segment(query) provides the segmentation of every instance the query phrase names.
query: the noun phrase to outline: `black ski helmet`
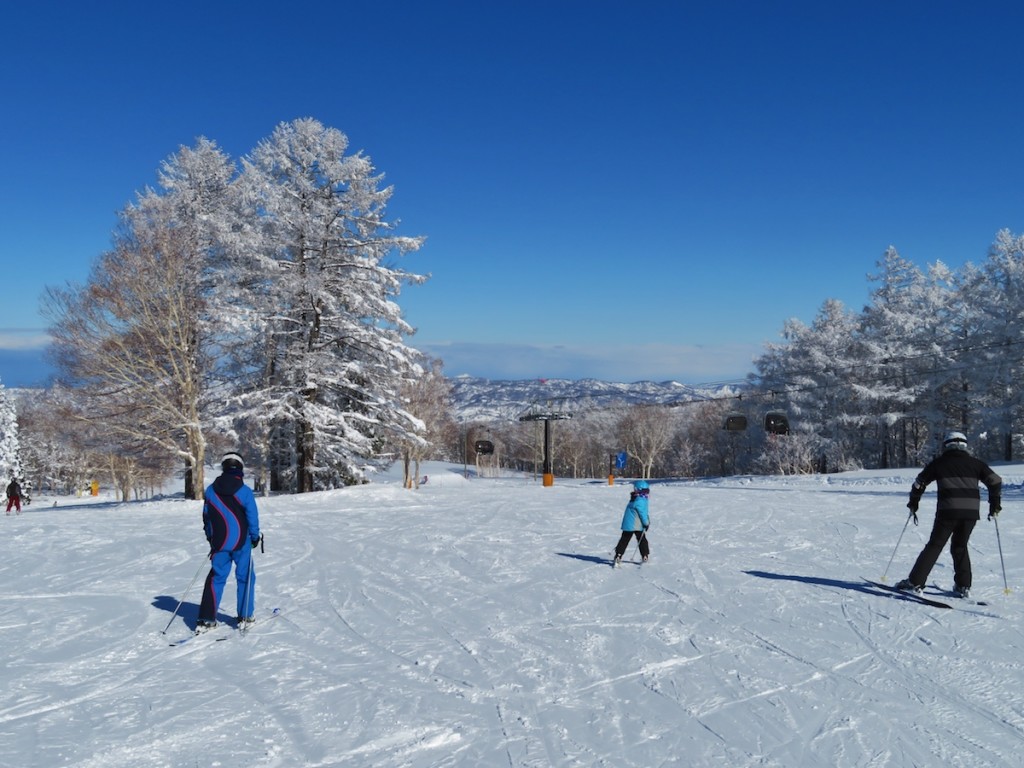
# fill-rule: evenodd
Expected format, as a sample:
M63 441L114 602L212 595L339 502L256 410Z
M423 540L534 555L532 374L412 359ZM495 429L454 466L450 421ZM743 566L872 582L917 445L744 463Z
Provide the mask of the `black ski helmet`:
M242 470L244 466L241 456L235 452L229 452L223 456L221 466L223 471L236 470Z
M967 446L967 438L962 432L956 431L950 431L945 437L943 443L944 449L955 449L966 450Z

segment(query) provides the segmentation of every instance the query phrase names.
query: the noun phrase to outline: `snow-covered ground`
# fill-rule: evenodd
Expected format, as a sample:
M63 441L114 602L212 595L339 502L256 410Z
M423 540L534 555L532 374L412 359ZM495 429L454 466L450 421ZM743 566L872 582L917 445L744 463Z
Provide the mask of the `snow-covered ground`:
M532 478L465 479L460 468L430 466L428 483L417 491L403 490L394 477L342 491L259 500L267 550L257 556L259 621L246 637L227 626L179 647L169 646L194 626L200 589L197 581L166 634L162 634L193 575L206 576L199 503L175 498L142 502L37 497L21 516L2 517L0 641L6 658L0 676L0 765L84 768L306 766L501 766L546 768L576 766L1017 766L1024 765L1023 466L1000 467L1007 485L999 530L1011 594L1005 594L995 525L982 519L972 540L976 596L991 603L976 613L927 607L865 587L862 577L895 581L906 575L931 526L934 486L926 497L920 527L908 526L890 568L886 568L907 519L906 498L914 471L877 471L818 477L654 482L652 493L651 563L612 569L608 564L629 486L560 479L548 489ZM940 589L953 583L948 552L931 575ZM221 608L225 620L234 614L234 586L230 581Z

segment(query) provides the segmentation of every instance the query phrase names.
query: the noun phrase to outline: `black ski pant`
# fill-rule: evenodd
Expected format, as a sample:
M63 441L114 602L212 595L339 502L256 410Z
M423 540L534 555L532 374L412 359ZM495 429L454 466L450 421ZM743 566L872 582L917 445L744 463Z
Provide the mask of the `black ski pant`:
M947 542L951 540L950 551L953 561L955 585L970 588L972 584L972 573L968 545L968 541L978 520L970 519L944 519L936 518L929 540L919 555L909 575L909 580L915 585L924 587L930 573Z
M639 549L641 556L645 558L649 556L649 546L645 531L623 531L615 548L615 556L621 558L624 554L631 538L635 535L639 543Z

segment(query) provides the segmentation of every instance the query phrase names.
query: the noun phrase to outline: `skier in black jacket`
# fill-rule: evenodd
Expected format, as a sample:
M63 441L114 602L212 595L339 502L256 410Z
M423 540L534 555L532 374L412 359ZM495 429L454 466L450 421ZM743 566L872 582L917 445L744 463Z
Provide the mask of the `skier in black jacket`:
M933 567L947 542L951 539L950 550L954 568L954 592L961 597L968 597L972 583L972 573L968 547L969 538L980 516L980 495L979 484L984 484L988 490L989 519L996 517L1001 509L1001 478L983 461L968 454L966 436L960 432L949 432L944 439L943 452L926 466L913 483L908 504L916 524L919 501L927 486L933 481L937 482L938 494L935 520L929 540L919 555L908 577L896 585L899 589L921 592Z

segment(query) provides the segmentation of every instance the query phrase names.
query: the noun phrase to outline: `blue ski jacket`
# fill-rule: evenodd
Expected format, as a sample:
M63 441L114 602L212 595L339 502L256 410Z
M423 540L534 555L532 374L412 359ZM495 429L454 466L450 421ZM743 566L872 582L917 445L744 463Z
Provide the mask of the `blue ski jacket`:
M211 546L211 552L234 551L259 541L260 531L257 506L252 490L244 483L240 472L225 472L213 481L207 488L204 495L203 517L205 534Z
M626 507L620 528L624 531L639 531L647 528L650 523L647 494L649 485L643 481L637 481L634 485L634 490L631 494L630 500Z

